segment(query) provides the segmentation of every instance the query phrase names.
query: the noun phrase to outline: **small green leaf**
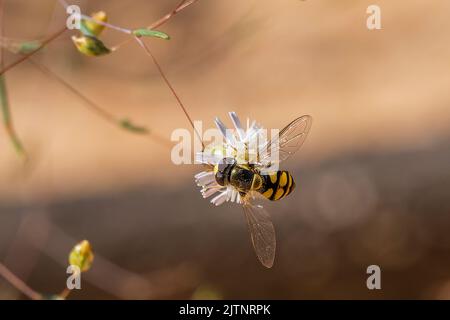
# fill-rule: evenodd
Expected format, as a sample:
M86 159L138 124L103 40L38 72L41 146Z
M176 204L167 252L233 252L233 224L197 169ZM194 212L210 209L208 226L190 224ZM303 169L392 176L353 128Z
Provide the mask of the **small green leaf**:
M23 54L27 54L36 50L42 46L42 43L39 41L26 41L28 42L23 42L19 44L17 51L19 53Z
M163 32L156 30L154 30L142 28L143 29L137 29L133 31L133 34L138 37L155 37L160 38L166 40L170 40L170 36Z
M147 128L143 126L139 126L134 124L130 121L128 119L124 119L120 121L120 126L125 129L133 132L142 134L146 134L149 132Z

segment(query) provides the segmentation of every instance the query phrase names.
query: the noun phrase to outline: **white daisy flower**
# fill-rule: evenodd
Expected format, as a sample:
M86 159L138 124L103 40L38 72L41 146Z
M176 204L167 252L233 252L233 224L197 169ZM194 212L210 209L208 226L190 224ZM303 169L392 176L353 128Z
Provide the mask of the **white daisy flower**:
M250 155L253 151L249 149L255 149L259 150L265 144L265 140L257 138L262 134L264 130L261 126L254 121L250 125L250 119L247 120L247 129L244 130L238 117L235 112L230 112L229 115L234 126L234 130L229 130L219 118L215 118L215 123L224 138L224 142L220 145L216 145L212 144L206 147L203 152L198 152L195 157L196 163L206 164L213 167L225 158L234 158L239 163L248 163ZM217 183L215 179L215 175L213 169L200 172L195 177L195 181L198 186L202 187L201 191L203 198L207 198L214 196L210 202L217 206L229 201L237 203L241 203L241 197L237 189L231 186L222 186Z

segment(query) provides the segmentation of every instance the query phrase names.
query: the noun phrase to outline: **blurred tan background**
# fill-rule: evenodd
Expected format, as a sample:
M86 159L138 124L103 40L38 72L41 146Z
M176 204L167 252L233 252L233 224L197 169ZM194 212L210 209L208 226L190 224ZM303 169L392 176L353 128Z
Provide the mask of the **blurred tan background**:
M26 62L6 74L14 121L31 159L25 167L18 158L5 134L0 135L0 259L39 292L55 292L64 287L66 256L73 244L87 237L98 255L92 270L87 273L82 291L74 293L72 298L87 299L119 298L123 299L212 297L221 298L450 298L450 236L448 232L450 208L450 105L450 40L449 2L444 0L424 1L376 1L382 11L382 30L370 31L366 28L366 9L374 1L326 0L234 1L200 0L158 29L170 34L171 40L146 39L193 118L212 128L215 115L227 121L227 111L236 111L243 119L250 117L270 128L281 128L296 117L307 113L314 117L312 131L301 151L284 165L296 177L298 190L282 202L268 204L277 231L278 251L274 268L265 271L255 258L239 206L230 203L217 209L202 198L191 176L202 169L193 165L175 166L170 161L170 145L159 144L149 136L134 135L111 125L90 111L76 96ZM81 57L70 41L71 30L34 57L104 108L121 118L130 118L168 141L174 128L189 128L189 124L149 58L134 42L103 58ZM65 12L54 0L5 0L5 36L26 39L42 38L65 24ZM174 8L178 0L138 1L94 0L77 2L85 13L106 10L111 23L132 29L148 25ZM382 291L366 290L366 268L373 263L382 268ZM114 30L107 30L101 39L110 47L127 38ZM0 279L0 298L14 299L22 297L9 285ZM9 53L7 64L19 58Z

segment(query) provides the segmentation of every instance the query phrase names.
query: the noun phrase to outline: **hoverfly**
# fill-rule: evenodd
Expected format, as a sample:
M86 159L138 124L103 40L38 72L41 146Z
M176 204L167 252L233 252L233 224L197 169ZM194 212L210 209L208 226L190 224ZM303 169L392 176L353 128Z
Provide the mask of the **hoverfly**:
M207 171L196 175L197 184L203 187L202 192L204 199L218 192L221 193L210 201L218 206L225 201L232 201L242 204L254 249L258 258L263 265L268 268L273 266L276 248L275 230L268 213L262 206L255 203L256 198L262 198L274 201L280 200L290 194L296 188L292 175L287 171L267 171L274 162L269 153L263 154L256 163L251 163L246 160L238 159L234 157L226 157L220 152L205 157L203 151L197 159L208 167ZM297 151L303 144L312 125L312 116L305 115L294 120L281 130L278 136L265 144L263 150L272 150L276 147L279 157L275 160L278 164L287 159ZM252 125L245 134L235 113L231 112L230 116L235 126L241 141L248 150L248 136L254 136L261 128L256 125ZM225 126L216 118L216 124L223 133ZM235 149L234 144L229 139L231 148ZM248 155L243 158L248 160Z

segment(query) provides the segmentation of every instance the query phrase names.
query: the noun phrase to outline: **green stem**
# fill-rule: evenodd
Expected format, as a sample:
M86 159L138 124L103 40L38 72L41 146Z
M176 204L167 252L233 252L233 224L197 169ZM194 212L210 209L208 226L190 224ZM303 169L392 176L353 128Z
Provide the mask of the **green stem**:
M10 111L9 102L6 85L6 81L3 73L0 77L0 104L1 112L3 116L3 120L7 134L8 134L13 145L18 155L22 157L25 161L27 158L26 153L20 140L18 136L15 131L12 120L11 112ZM0 7L1 11L0 16L0 39L3 35L3 26L4 22L3 15L3 1L0 1ZM0 50L0 68L3 68L4 64L4 57L3 55L4 51L3 46Z
M13 273L3 264L0 261L0 276L1 276L22 293L28 297L33 300L38 300L42 299L42 296L27 285L24 281L19 278Z
M18 155L26 160L27 156L24 147L13 126L12 118L9 106L9 101L7 95L5 79L3 76L0 76L0 98L1 110L3 118L3 122L7 133Z

